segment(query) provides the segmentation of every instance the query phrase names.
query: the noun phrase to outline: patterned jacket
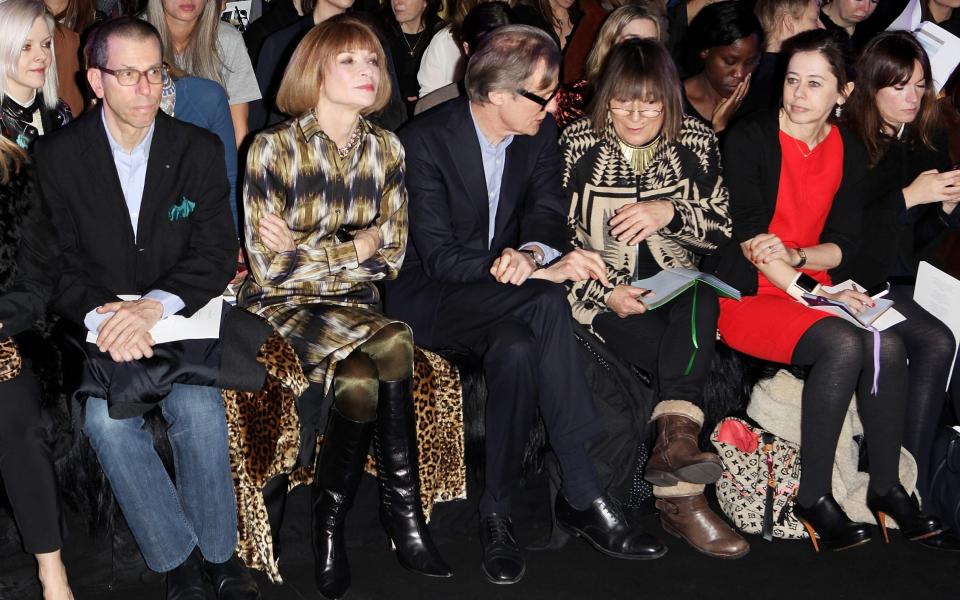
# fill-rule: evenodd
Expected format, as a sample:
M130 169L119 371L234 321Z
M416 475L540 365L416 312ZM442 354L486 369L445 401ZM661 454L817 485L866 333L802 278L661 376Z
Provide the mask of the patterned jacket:
M662 143L643 172L638 176L623 155L611 124L602 135L595 134L588 116L565 128L560 140L564 161L563 186L570 200L569 219L575 247L601 252L606 263L608 277L613 285L629 284L635 271L637 256L636 249L610 235L609 221L616 209L628 202L671 200L676 214L671 222L645 241L661 268L697 268L701 256L715 252L733 234L728 209L729 196L721 176L721 164L717 141L713 131L693 118L684 116L678 139L671 143ZM589 326L596 315L606 310L606 300L613 290L592 279L572 285L568 299L578 322Z

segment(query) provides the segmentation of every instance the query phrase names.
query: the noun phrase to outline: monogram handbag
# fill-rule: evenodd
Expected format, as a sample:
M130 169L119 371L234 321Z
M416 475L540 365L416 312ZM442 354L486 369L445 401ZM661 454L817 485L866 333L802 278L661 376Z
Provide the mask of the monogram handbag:
M721 421L711 434L711 440L723 463L724 469L721 479L716 483L716 495L722 510L738 529L746 533L761 534L767 541L774 538L795 539L807 537L802 525L792 512L800 479L799 446L736 418L728 418Z
M14 379L20 374L22 366L22 359L16 344L13 339L8 339L0 342L0 383Z

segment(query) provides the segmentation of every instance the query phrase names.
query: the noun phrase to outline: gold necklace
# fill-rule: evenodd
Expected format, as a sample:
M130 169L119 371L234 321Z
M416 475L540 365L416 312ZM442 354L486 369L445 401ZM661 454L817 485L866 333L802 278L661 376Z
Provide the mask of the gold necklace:
M781 116L783 119L783 123L781 124L781 128L794 143L802 157L805 159L812 155L826 136L822 131L822 127L818 132L814 139L814 143L812 147L808 143L804 142L807 146L809 151L805 153L797 138L789 129L785 124L788 120L781 111Z

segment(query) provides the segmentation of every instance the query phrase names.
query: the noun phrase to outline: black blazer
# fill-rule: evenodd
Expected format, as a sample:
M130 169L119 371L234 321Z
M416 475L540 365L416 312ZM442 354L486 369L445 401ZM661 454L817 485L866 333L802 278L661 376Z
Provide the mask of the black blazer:
M142 294L156 288L179 296L185 304L184 314L191 315L223 290L235 271L238 245L229 208L229 184L226 176L223 146L214 134L159 113L156 117L136 235L132 227L100 112L95 109L69 126L39 139L35 147L36 170L61 257L61 278L52 308L80 325L88 311L115 299L117 294ZM194 209L187 217L173 218L171 209L186 199L196 204Z
M452 99L417 117L400 130L399 135L406 152L406 184L408 192L410 232L404 264L397 280L386 282L385 309L411 326L419 344L431 346L434 315L446 285L494 281L488 269L504 248L516 248L525 243L536 241L561 251L568 249L567 202L561 187L562 165L555 121L548 115L535 136L516 136L507 150L493 239L488 248L488 197L480 147L467 97Z
M742 254L740 243L768 230L776 208L782 157L779 141L778 110L766 110L747 116L729 131L723 146L724 179L730 194L730 212L733 223L733 239L717 254L706 258L704 270L710 273L714 268L717 276L737 288L745 295L755 295L758 285L757 270ZM866 151L857 137L841 126L840 130L843 146L843 164L841 184L835 196L820 239L820 243L834 243L840 247L844 262L853 256L856 249L862 212L860 186L867 167Z

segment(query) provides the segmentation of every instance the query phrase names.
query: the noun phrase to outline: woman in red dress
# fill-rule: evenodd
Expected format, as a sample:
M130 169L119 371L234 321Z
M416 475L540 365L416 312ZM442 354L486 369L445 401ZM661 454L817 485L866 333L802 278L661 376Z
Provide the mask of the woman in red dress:
M864 149L856 138L832 123L853 86L847 80L841 42L835 35L818 29L798 35L783 46L788 65L783 88L783 107L776 112L761 112L732 129L724 147L725 170L736 241L722 256L718 274L745 293L741 302L721 300L718 327L723 341L734 349L762 359L810 367L802 396L801 449L802 474L795 512L813 537L829 548L842 549L869 541L870 527L850 521L831 494L831 476L837 441L852 394L857 393L859 412L868 442L870 482L866 503L882 522L883 515L891 515L911 540L935 535L942 529L937 519L923 515L899 483L899 462L906 395L906 360L902 341L892 330L876 334L807 306L801 295L810 293L846 302L857 313L875 302L862 292L847 291L832 295L819 287L831 283L828 272L853 254L862 210L858 191L867 163Z

